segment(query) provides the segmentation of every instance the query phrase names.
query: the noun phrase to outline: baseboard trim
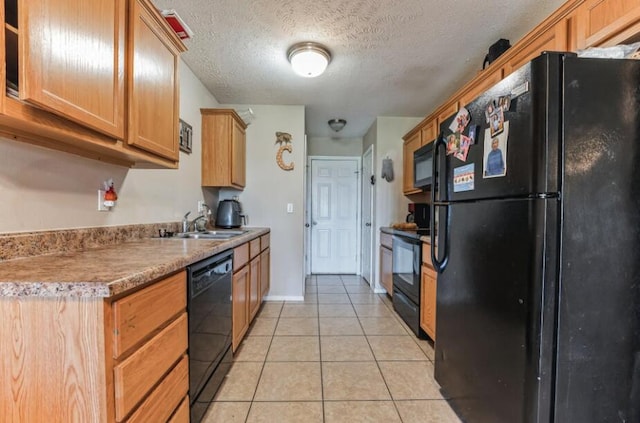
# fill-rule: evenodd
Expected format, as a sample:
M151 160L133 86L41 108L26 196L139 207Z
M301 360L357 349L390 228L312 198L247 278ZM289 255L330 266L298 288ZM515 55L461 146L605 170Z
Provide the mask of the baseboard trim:
M375 294L385 294L388 292L385 289L381 288L375 288L374 291Z
M266 296L263 300L267 302L270 301L296 301L303 302L304 300L304 296Z

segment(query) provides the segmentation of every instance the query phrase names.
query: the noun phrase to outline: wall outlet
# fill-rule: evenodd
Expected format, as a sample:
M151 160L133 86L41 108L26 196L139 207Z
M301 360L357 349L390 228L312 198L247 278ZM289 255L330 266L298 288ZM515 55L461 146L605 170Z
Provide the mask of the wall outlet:
M205 202L201 200L198 200L197 205L197 212L201 214L205 211Z
M110 211L110 208L106 206L104 202L105 190L98 190L98 211Z

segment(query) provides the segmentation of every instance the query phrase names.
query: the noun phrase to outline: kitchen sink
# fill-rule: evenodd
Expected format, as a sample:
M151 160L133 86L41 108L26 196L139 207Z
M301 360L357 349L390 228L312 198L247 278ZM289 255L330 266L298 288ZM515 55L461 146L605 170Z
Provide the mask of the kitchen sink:
M248 230L215 230L211 231L195 232L175 233L174 238L178 238L199 239L210 239L225 240L229 239L245 234Z

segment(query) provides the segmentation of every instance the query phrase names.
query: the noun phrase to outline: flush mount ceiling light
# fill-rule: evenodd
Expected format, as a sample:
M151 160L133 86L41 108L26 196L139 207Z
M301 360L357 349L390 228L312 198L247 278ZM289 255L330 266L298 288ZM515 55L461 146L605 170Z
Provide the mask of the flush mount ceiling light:
M328 121L328 125L332 128L331 129L337 132L341 131L345 126L347 122L346 121L345 119L339 119L335 118Z
M293 45L288 51L287 56L294 71L298 74L304 77L316 77L322 74L331 60L331 56L326 47L314 42L304 42Z

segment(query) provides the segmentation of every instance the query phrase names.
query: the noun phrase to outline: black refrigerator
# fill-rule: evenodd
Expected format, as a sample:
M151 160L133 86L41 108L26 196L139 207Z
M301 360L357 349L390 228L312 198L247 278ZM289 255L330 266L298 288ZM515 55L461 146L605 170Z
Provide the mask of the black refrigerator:
M441 125L434 151L434 189L432 195L432 233L438 246L433 258L438 273L435 356L435 377L456 413L467 423L565 423L640 422L640 61L579 58L569 53L545 53L500 82Z

